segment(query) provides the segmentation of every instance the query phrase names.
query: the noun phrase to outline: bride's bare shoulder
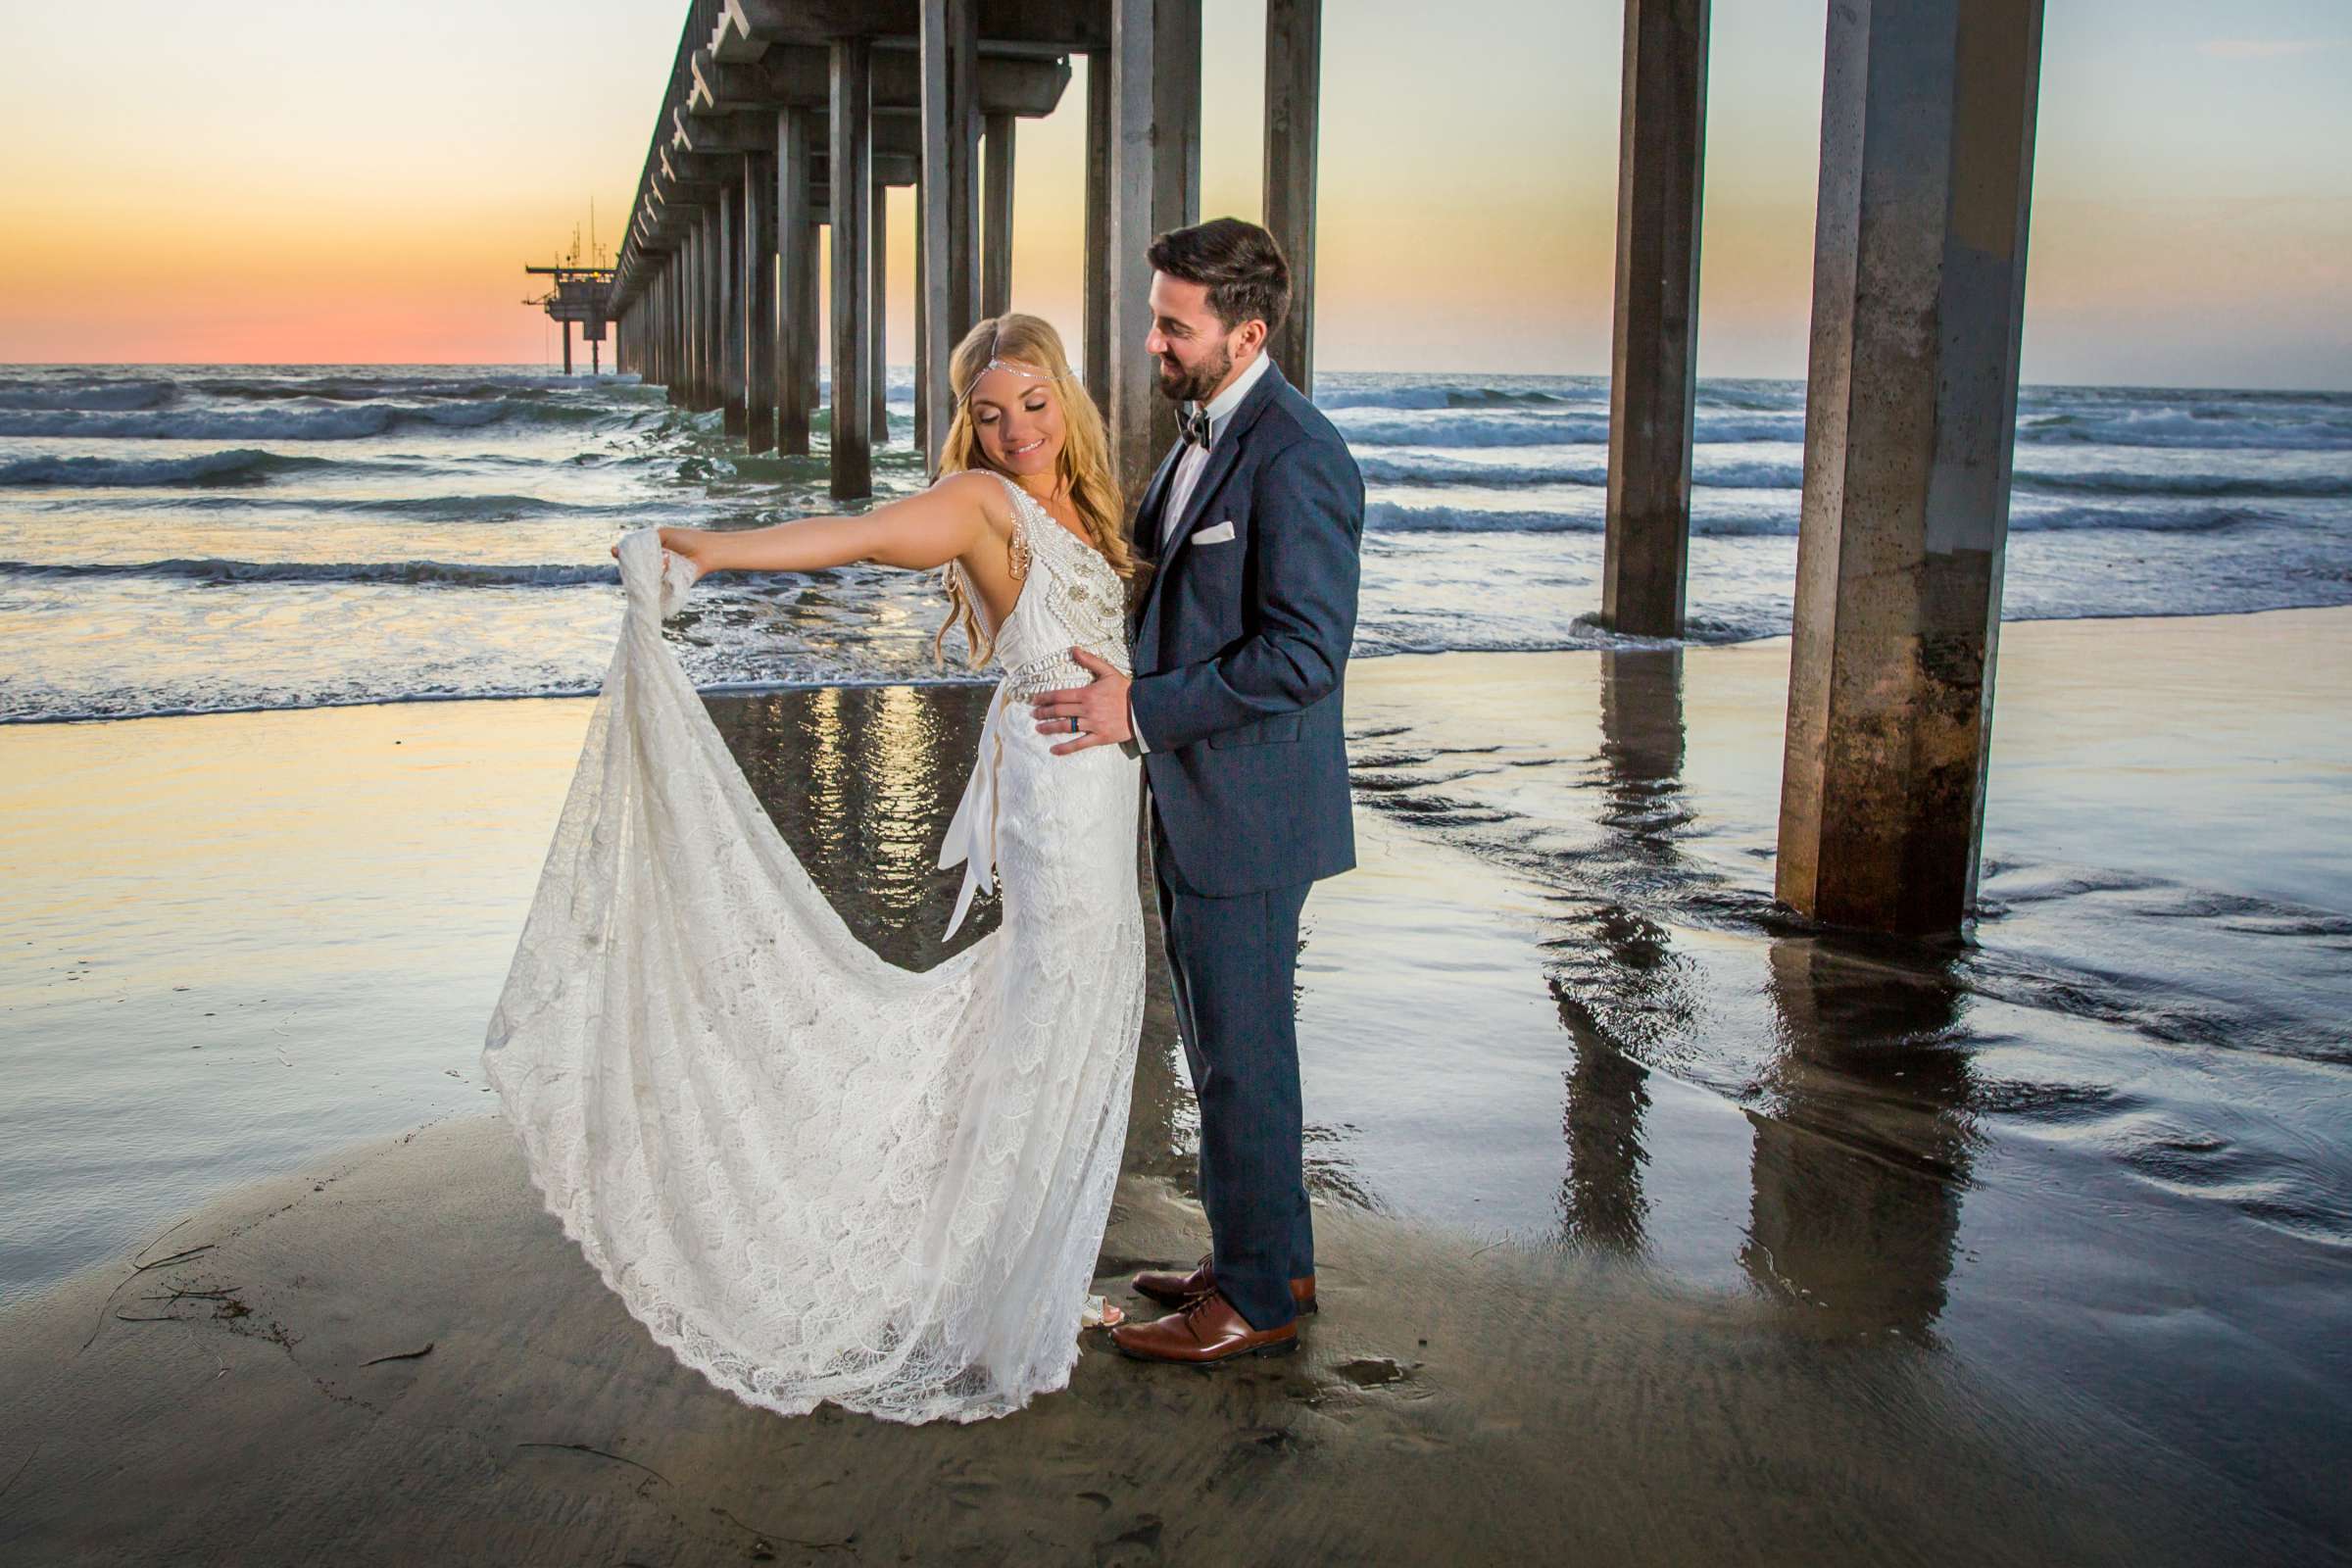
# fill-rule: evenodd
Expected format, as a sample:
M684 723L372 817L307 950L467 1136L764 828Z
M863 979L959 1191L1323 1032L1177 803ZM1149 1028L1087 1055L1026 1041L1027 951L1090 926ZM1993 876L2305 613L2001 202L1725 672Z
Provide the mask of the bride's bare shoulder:
M984 468L971 468L940 476L931 486L932 493L956 499L958 503L983 509L993 515L1010 513L1010 508L1004 482L991 470Z

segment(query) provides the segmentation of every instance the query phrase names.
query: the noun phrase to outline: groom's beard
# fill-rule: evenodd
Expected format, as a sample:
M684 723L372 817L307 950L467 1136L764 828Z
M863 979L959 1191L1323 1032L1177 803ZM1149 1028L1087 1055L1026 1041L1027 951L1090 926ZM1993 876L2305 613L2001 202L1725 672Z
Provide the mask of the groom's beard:
M1158 378L1158 387L1163 396L1176 403L1192 402L1204 404L1231 371L1233 363L1230 349L1220 342L1212 360L1188 373L1173 360L1162 357L1162 367L1176 366L1179 373L1172 377L1163 374Z

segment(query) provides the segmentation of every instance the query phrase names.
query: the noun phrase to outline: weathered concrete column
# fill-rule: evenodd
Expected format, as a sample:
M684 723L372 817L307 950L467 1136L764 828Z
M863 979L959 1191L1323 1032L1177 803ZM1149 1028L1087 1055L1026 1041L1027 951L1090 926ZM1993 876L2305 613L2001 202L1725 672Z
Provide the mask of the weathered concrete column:
M774 212L775 173L772 154L751 153L743 159L744 246L748 275L747 311L748 355L745 376L748 450L755 456L771 450L775 444L776 418L777 276Z
M679 356L681 340L679 287L682 274L679 252L674 249L666 254L659 281L662 303L661 346L660 357L665 402L674 408L682 403L682 378Z
M1785 904L1823 921L1900 931L1950 930L1967 915L1975 896L2010 483L2043 4L2038 0L1841 0L1829 18L1802 505L1776 889Z
M1111 91L1113 70L1109 51L1097 50L1087 54L1087 112L1085 153L1085 227L1083 269L1082 371L1086 385L1106 419L1109 412L1109 343L1114 316L1110 308L1110 174L1115 134Z
M1703 152L1710 0L1625 0L1609 456L1600 619L1619 632L1675 638L1683 633L1691 478Z
M866 38L836 39L831 46L831 111L828 152L830 197L832 327L831 366L830 494L836 499L863 498L872 494L869 375L872 362L871 320L866 311L871 272L868 219L871 190L871 44Z
M707 407L707 269L705 265L705 215L698 212L693 220L688 239L686 290L687 304L688 399L685 406L689 411L700 412Z
M698 214L695 232L696 391L694 410L705 413L717 405L716 301L712 231L715 225L714 215L707 207Z
M727 310L719 290L719 264L724 253L717 201L704 210L704 409L722 409L727 403Z
M701 220L699 213L689 223L681 255L681 365L684 393L680 406L692 413L703 408L702 379L702 302Z
M888 382L887 350L886 344L888 274L888 186L878 178L870 186L868 213L869 225L867 309L870 326L871 354L868 382L870 403L869 438L876 450L889 444L890 432L887 408Z
M918 177L914 206L915 283L912 309L913 352L913 448L929 457L937 454L930 437L929 414L931 370L926 276L923 259L926 252L925 202Z
M1002 316L1010 308L1012 228L1014 189L1015 119L1009 112L984 116L985 173L984 178L981 318Z
M810 432L813 414L802 367L811 355L815 323L807 304L815 291L813 248L810 243L810 111L788 107L779 112L777 125L777 238L780 278L779 295L781 319L777 375L778 452L801 457L811 451Z
M826 334L826 318L821 276L820 252L825 241L826 227L824 215L830 196L812 193L812 219L803 231L805 263L800 272L806 293L801 307L809 329L799 339L800 363L798 367L802 406L808 410L812 420L821 401L820 347Z
M1197 221L1199 196L1200 0L1111 0L1112 121L1108 252L1110 330L1107 380L1111 444L1116 471L1130 510L1138 504L1157 460L1175 437L1175 406L1157 392L1155 365L1144 345L1150 329L1148 243L1155 232Z
M670 401L673 407L684 408L690 406L690 335L688 293L691 233L680 237L667 266L672 306Z
M718 340L722 429L729 435L742 436L747 428L746 406L747 344L740 181L730 181L719 190L716 206L716 262L719 331Z
M1293 289L1285 320L1269 340L1268 351L1287 378L1303 393L1311 391L1322 0L1266 0L1263 220L1289 264Z
M926 299L924 369L933 417L926 427L926 464L935 464L953 401L949 385L950 355L979 316L979 290L975 190L977 37L975 0L921 0L919 33L922 141L920 291Z

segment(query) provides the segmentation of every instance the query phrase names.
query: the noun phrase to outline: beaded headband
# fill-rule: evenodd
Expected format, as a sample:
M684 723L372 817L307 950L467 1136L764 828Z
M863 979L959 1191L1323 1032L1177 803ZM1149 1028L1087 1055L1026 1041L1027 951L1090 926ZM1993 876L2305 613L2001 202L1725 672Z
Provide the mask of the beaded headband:
M1068 373L1043 370L1019 362L992 357L973 377L964 390L959 403L967 402L979 383L989 371L1003 369L1028 378L1059 381Z

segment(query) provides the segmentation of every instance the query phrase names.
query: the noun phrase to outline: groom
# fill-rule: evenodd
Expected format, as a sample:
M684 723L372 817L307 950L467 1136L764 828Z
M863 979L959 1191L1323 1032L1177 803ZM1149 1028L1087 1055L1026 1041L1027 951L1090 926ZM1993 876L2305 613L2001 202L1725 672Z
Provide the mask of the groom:
M1180 403L1181 437L1150 482L1135 521L1135 546L1155 567L1131 617L1133 680L1082 649L1072 653L1096 677L1091 685L1044 694L1034 704L1041 733L1070 735L1056 755L1113 742L1144 758L1157 890L1178 1021L1201 1115L1200 1182L1213 1248L1193 1271L1138 1274L1136 1291L1180 1310L1112 1331L1118 1349L1137 1358L1202 1364L1296 1348L1298 1313L1315 1310L1311 1218L1302 1177L1301 1109L1293 993L1300 910L1311 883L1355 864L1341 702L1355 618L1364 490L1344 439L1264 352L1289 304L1289 266L1266 229L1229 217L1160 234L1150 246L1152 354L1162 394Z

